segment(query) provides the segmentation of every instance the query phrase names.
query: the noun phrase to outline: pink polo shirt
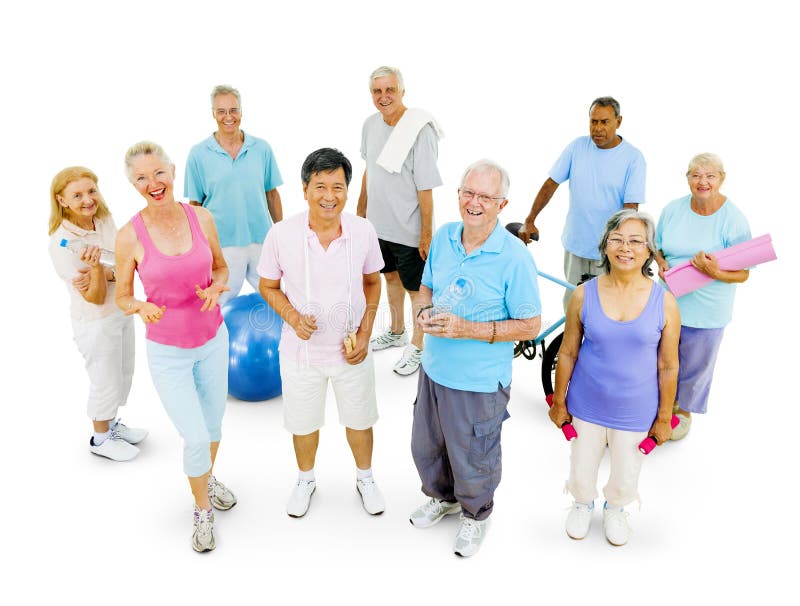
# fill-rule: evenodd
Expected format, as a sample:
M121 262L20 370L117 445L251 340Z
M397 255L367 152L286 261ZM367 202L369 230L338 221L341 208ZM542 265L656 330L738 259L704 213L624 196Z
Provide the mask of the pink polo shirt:
M350 324L354 330L360 323L367 307L363 287L363 275L379 271L384 265L375 230L367 220L347 213L341 213L342 234L329 245L327 250L323 249L316 234L308 227L308 213L304 212L275 224L268 233L264 243L258 268L259 275L267 279L282 280L284 291L291 304L301 313L314 315L318 328L308 341L301 340L290 326L285 323L279 347L281 358L316 365L336 365L344 363L342 345Z

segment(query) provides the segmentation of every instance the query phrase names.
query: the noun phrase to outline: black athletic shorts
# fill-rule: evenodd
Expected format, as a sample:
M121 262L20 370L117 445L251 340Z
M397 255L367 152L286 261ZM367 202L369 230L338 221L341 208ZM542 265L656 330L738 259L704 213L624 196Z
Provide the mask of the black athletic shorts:
M418 248L379 239L379 244L384 262L384 266L380 273L386 273L397 271L404 288L408 291L414 292L419 290L425 262L421 258Z

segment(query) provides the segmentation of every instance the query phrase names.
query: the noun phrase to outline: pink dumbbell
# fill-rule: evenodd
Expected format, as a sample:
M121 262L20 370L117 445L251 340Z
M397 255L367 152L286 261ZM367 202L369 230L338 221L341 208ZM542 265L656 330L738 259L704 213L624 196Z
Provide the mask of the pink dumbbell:
M565 422L561 427L563 433L567 441L571 441L579 436L578 435L573 425L569 422ZM546 394L546 400L548 407L552 408L553 402L552 403L553 394Z
M645 455L649 454L658 444L652 436L649 436L640 443L638 447L640 451ZM673 429L679 424L679 420L677 416L673 415L670 422L672 429Z

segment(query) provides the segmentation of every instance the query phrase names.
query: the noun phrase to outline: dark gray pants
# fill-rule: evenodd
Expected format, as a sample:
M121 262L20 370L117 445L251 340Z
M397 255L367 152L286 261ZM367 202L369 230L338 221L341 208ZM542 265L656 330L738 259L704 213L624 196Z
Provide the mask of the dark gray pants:
M423 494L442 500L460 503L466 517L482 520L488 518L493 508L493 496L501 477L501 448L500 443L502 422L510 416L506 410L510 395L510 384L506 389L499 385L497 392L487 393L456 390L437 384L420 368L417 399L414 406L411 447L413 458L422 482Z

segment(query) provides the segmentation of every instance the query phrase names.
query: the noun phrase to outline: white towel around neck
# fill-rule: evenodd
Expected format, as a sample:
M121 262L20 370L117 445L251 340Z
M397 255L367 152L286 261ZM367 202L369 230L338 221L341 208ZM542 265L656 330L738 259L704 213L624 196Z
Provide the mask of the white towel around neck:
M443 137L443 132L431 114L424 110L416 108L408 108L395 126L375 163L392 173L400 173L404 162L415 142L420 131L426 124L430 123L439 139Z

